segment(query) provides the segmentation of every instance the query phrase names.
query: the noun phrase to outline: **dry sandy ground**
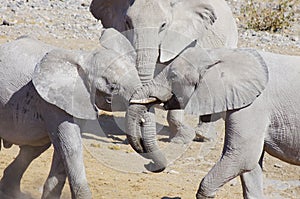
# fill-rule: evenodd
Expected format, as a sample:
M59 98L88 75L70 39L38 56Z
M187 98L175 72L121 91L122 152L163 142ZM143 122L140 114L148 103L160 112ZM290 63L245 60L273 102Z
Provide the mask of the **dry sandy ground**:
M211 133L216 133L220 135L216 141L203 143L199 142L193 142L190 146L172 145L165 141L167 137L164 135L159 135L159 143L166 153L169 159L173 161L165 171L161 173L151 173L145 172L144 165L149 162L143 159L133 151L128 145L124 143L125 135L120 135L120 131L113 122L113 119L122 129L122 117L106 115L100 119L101 127L95 122L88 122L83 125L86 132L90 129L88 133L83 133L83 140L85 148L84 153L87 176L94 198L130 198L134 199L138 198L161 199L187 199L194 198L200 181L209 170L218 158L221 152L223 139L223 126L222 122L218 122L216 129L210 129ZM266 154L264 161L264 173L265 193L270 199L277 198L283 198L294 199L299 198L300 192L300 167L289 165ZM28 194L29 199L40 198L43 184L50 169L50 165L53 149L51 148L34 161L27 170L22 180L22 191ZM239 179L230 182L220 189L216 198L225 199L235 199L242 198L242 192ZM18 150L18 146L14 146L10 149L3 149L1 152L0 170L3 171L6 166L16 157ZM165 113L159 112L157 119L159 123L165 126ZM67 199L71 197L68 184L64 188L62 198ZM196 119L188 117L188 120L192 126L196 124ZM161 129L161 125L157 129Z
M122 129L122 114L114 116L106 115L101 118L101 128L98 124L94 124L87 123L85 131L83 135L85 163L88 181L94 198L124 198L135 199L139 198L148 199L188 199L195 198L195 194L198 188L200 181L217 160L222 150L223 136L223 127L222 122L218 124L216 129L211 129L212 133L216 133L218 139L212 142L194 142L188 146L176 146L169 144L166 140L167 136L163 135L159 136L159 144L163 147L172 163L169 166L164 172L156 174L145 172L144 165L148 163L139 156L124 142L126 136L120 135L120 131L112 121L114 118ZM265 192L268 198L280 198L295 199L300 197L300 167L287 164L266 154L264 161L264 182ZM49 172L53 148L50 148L32 163L26 172L22 179L22 191L28 194L28 198L40 198L43 184ZM76 49L80 48L87 49L94 49L98 43L90 39L78 38L74 39L70 38L59 39L49 34L37 37L45 42L67 48ZM217 198L224 199L229 199L242 198L242 192L239 179L226 184L217 194ZM18 147L14 145L11 149L1 149L0 172L0 178L4 169L16 156L18 152ZM270 43L268 50L276 52L294 54L300 55L299 47L291 46L291 51L282 51L280 46L274 46ZM15 39L15 36L9 34L0 36L0 43L4 43L8 40ZM66 199L71 198L67 183L63 191L62 199ZM157 121L162 125L166 125L165 120L165 113L160 113ZM241 41L239 46L249 46L256 47L255 43L244 43ZM196 125L196 118L188 118L189 124ZM91 127L93 131L88 131Z

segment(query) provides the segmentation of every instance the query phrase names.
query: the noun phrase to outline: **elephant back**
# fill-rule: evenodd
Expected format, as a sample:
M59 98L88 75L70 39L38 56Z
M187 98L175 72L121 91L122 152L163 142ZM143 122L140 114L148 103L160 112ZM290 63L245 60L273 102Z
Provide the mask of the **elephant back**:
M0 102L3 107L8 101L9 101L13 94L24 86L31 81L33 72L36 65L43 57L46 53L55 48L54 47L43 43L39 41L29 37L21 37L16 40L2 45L0 47Z

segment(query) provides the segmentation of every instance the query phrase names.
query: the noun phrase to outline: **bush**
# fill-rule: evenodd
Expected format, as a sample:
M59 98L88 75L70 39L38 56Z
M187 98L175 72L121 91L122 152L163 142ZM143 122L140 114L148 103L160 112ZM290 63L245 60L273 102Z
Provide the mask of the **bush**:
M243 14L242 20L246 23L246 28L251 29L258 31L267 31L276 32L280 30L285 29L291 26L291 23L295 20L294 18L295 12L294 14L295 0L248 0L246 6L242 7L241 11Z

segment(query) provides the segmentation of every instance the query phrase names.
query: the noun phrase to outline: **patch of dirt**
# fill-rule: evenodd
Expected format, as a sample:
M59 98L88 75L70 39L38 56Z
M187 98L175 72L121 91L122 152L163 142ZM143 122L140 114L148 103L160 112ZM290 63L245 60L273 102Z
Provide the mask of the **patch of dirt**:
M188 146L171 146L172 144L165 142L167 135L159 135L159 143L166 152L169 157L173 156L174 160L163 173L148 173L144 167L149 161L144 159L137 155L125 141L125 136L120 134L120 129L116 129L115 125L111 125L114 119L112 116L105 116L101 120L106 126L98 126L99 123L87 124L88 128L92 128L92 133L83 133L84 151L85 164L88 181L94 198L114 198L177 199L186 199L195 198L195 194L198 188L200 181L219 158L222 148L224 127L222 122L218 122L215 130L211 129L212 132L218 132L218 139L214 142L194 142ZM283 198L296 199L300 194L300 168L283 162L266 154L264 161L264 172L265 194L270 198ZM53 149L52 147L34 161L27 170L22 179L22 189L31 199L40 198L43 185L46 179L50 169L50 165ZM242 191L239 179L235 179L225 185L217 194L217 198L226 198L237 199L242 198ZM3 170L16 156L18 152L18 147L14 146L10 149L5 149L1 151L1 155L0 170ZM71 198L68 184L66 184L63 191L62 199L66 199ZM165 124L164 112L157 119L161 125ZM122 129L121 116L115 116L117 122ZM196 125L196 119L190 120L191 125Z

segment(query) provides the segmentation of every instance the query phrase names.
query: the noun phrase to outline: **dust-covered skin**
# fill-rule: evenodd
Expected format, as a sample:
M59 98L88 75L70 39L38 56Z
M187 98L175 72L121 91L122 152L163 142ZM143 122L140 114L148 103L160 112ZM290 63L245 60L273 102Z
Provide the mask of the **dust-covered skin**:
M45 184L42 198L49 198L58 197L67 177L69 179L72 198L91 198L91 193L87 184L82 153L81 130L77 120L96 120L98 115L95 109L103 107L100 98L118 95L128 102L136 87L142 86L135 67L134 57L135 53L127 39L114 29L106 29L102 34L101 41L102 45L97 50L89 52L60 49L29 37L22 37L12 42L5 43L0 46L0 65L1 69L0 78L2 87L0 87L0 113L1 117L0 124L0 137L7 143L20 145L20 152L16 159L4 170L4 174L0 182L0 196L6 198L22 198L20 191L20 181L24 172L33 159L37 157L49 147L52 142L55 149L51 170L48 178ZM114 40L106 39L112 36Z
M224 47L233 48L237 47L238 35L235 20L229 7L225 0L211 0L207 1L195 0L178 1L168 0L163 1L157 0L148 1L144 0L135 1L129 0L122 1L118 0L105 1L101 0L92 0L90 10L94 17L100 20L105 28L113 27L124 34L131 42L137 52L137 58L136 62L139 75L143 85L153 79L164 67L193 42L196 40L205 48L213 48ZM166 118L169 124L170 134L170 141L178 143L189 143L195 138L195 130L184 124L184 114L182 110L171 110Z
M159 174L131 173L115 170L113 166L103 164L90 153L90 148L98 148L99 141L95 140L93 145L87 145L84 149L84 160L87 177L93 198L132 198L159 199L164 197L185 199L194 198L200 181L218 159L222 149L224 125L218 124L214 133L218 132L218 138L216 142L209 142L203 143L193 142L180 159L169 165L165 172ZM5 19L13 25L7 26L0 26L0 43L11 41L25 34L33 36L49 44L69 49L75 49L92 50L98 47L98 40L100 36L101 26L91 15L88 9L90 0L47 1L33 0L28 2L22 1L2 1L0 21ZM264 160L264 189L269 198L286 198L297 199L300 194L299 178L300 180L300 168L283 162L266 154ZM264 32L253 32L242 28L238 22L240 34L239 47L252 47L278 53L294 55L300 55L299 41L293 41L289 38L296 32L289 32L272 34ZM43 185L49 173L53 150L52 147L31 163L21 180L21 190L27 193L30 198L36 199L41 197ZM224 199L240 199L242 195L241 185L238 179L223 186L217 194L217 198ZM17 156L19 148L15 145L9 149L1 149L0 174L2 178L4 168ZM120 152L132 151L130 145L124 145L111 138L106 138L102 141L109 142L112 147L121 146L121 150L113 150L114 154L111 158L120 159ZM64 186L61 199L70 199L71 195L68 186ZM234 1L228 0L233 10L238 10L243 1ZM188 117L187 121L192 126L197 126L197 119ZM161 124L166 125L165 116L157 118ZM204 145L210 151L204 155L202 152ZM113 132L119 131L112 125L108 131ZM169 145L162 140L159 145ZM118 137L125 141L125 135ZM100 150L106 148L100 144ZM159 138L166 138L166 136L159 136ZM9 8L7 4L13 4Z
M192 114L204 116L226 112L225 121L225 137L222 155L206 176L202 179L197 194L197 198L213 198L220 187L237 176L241 178L244 198L264 198L262 175L262 166L264 151L290 164L300 165L300 139L299 129L300 109L298 103L298 95L296 91L300 86L299 76L300 72L300 56L290 56L258 51L251 49L213 49L205 50L201 47L188 49L180 55L156 77L152 81L136 91L132 98L128 111L127 131L130 145L139 153L148 153L154 154L151 158L158 169L162 170L168 165L161 163L165 157L156 154L161 154L158 146L151 138L156 135L156 130L146 126L142 120L148 111L139 111L146 105L153 103L153 99L149 104L147 97L156 98L159 102L163 102L166 110L181 108ZM140 122L134 122L134 117Z

